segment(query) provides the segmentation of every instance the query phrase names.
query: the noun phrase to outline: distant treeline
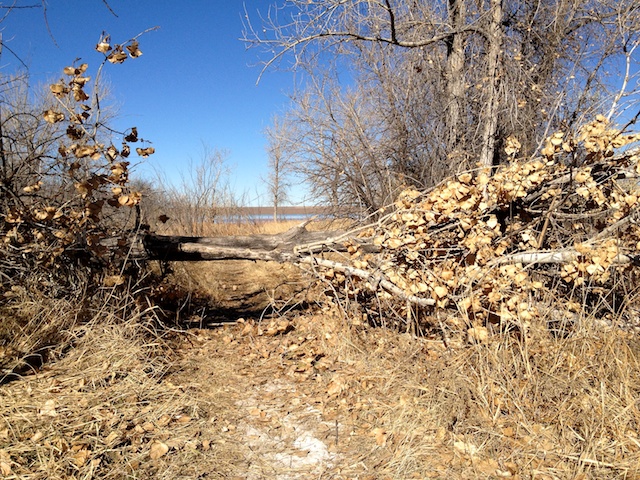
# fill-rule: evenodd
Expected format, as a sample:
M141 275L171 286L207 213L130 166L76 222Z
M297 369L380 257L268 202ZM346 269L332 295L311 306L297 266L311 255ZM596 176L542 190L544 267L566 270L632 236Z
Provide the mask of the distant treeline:
M278 216L302 216L325 215L329 214L330 208L318 206L278 206ZM237 212L241 215L252 216L250 217L259 216L273 215L273 206L249 206L247 207L238 207Z

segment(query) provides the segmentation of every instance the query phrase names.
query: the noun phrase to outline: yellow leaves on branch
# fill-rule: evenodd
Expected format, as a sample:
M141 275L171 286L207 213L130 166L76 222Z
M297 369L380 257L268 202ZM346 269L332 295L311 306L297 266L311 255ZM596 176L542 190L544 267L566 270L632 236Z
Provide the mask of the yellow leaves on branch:
M580 285L584 283L587 278L591 278L600 283L606 282L611 277L611 267L615 262L619 255L620 251L617 239L612 238L595 246L581 243L573 246L578 255L575 259L570 262L563 265L561 273L563 280Z
M518 154L521 148L521 144L517 138L513 136L509 136L506 140L506 144L504 149L506 154L513 157Z
M380 250L375 254L365 254L356 248L348 249L351 265L362 270L376 270L408 297L433 300L436 308L459 307L476 324L494 318L523 325L540 315L531 295L542 295L545 289L554 288L544 276L535 276L535 264L562 263L556 270L564 281L580 284L592 279L601 284L609 280L621 254L640 245L640 227L626 225L637 232L624 238L625 245L614 233L593 245L587 242L605 228L620 221L637 209L640 202L640 190L634 181L620 180L627 172L640 172L640 155L629 153L614 158L603 154L592 155L595 148L606 152L627 142L640 140L638 135L620 135L617 130L609 128L605 118L599 117L575 137L568 133L556 132L548 138L541 158L500 165L493 173L485 169L462 173L427 192L409 188L399 194L394 210L366 234ZM360 286L357 278L332 272L325 278L344 285L345 294L358 294ZM365 288L377 291L377 299L403 299L378 289L374 274L363 283ZM506 153L514 158L521 146L515 137L510 137L505 147ZM546 252L541 249L559 252L558 257L549 262L541 260ZM470 331L468 339L483 342L482 331ZM566 232L575 232L577 245L565 240ZM569 153L581 157L578 166L572 165L574 158ZM622 169L622 176L615 175L616 168Z
M64 67L63 72L64 74L70 76L79 76L85 73L88 67L88 63L84 63L77 67L72 66Z
M63 113L59 112L49 109L44 112L43 116L45 121L49 123L54 124L62 121L66 118L65 117Z
M136 153L140 156L144 158L146 158L155 153L155 149L152 147L148 147L146 148L136 148Z
M116 44L112 46L110 43L110 36L104 32L95 48L97 51L105 55L107 60L111 63L116 64L122 64L128 57L135 58L141 57L142 53L139 47L139 42L136 40L132 40L126 44Z

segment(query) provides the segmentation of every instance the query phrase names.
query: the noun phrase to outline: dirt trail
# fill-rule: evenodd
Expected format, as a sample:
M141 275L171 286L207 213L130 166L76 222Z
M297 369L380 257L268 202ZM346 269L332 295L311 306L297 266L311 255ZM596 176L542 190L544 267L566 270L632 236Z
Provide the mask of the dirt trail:
M237 478L260 479L355 478L379 478L367 474L367 466L358 463L363 452L354 446L354 426L339 418L337 395L342 387L332 384L333 373L317 350L316 338L299 336L287 320L259 325L250 322L215 330L199 330L183 347L179 373L168 380L175 382L182 378L188 378L191 385L198 385L197 395L210 413L212 444L230 444L234 446L231 473ZM365 437L370 449L376 445L372 438Z

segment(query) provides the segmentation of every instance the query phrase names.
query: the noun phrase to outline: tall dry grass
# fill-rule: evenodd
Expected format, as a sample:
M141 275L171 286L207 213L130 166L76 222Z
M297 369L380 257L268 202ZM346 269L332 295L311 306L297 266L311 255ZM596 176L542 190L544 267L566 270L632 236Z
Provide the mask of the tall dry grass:
M328 313L314 323L326 351L338 356L351 372L342 378L344 404L357 411L355 425L364 425L362 436L384 435L383 448L377 453L379 478L476 478L563 479L640 478L640 338L616 328L606 328L594 318L585 315L573 331L563 336L554 335L544 320L532 325L526 334L498 333L479 343L471 343L462 335L452 339L447 348L441 340L420 338L384 329L353 326L353 320L338 312ZM344 416L349 410L338 406Z
M105 291L104 302L91 310L93 317L79 321L72 305L61 311L61 304L39 305L43 311L33 325L22 325L35 331L47 320L52 323L48 328L59 328L55 355L33 375L27 372L19 379L0 386L0 477L28 479L151 478L196 478L199 465L209 465L208 470L214 471L232 455L225 447L211 452L209 437L200 434L207 431L212 407L191 394L188 378L182 386L163 380L172 370L176 357L168 330L157 330L158 320L151 309L142 305L126 292L119 291L117 296ZM170 461L161 454L165 448L171 450Z

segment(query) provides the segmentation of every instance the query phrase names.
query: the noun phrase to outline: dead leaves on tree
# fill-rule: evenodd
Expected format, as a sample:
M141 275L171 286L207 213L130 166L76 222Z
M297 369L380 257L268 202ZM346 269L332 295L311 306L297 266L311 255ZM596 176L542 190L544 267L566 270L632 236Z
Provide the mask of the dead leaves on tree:
M525 324L540 315L537 302L546 295L560 295L575 286L617 288L613 283L616 274L627 270L640 245L640 230L631 219L637 214L640 191L635 180L640 172L638 151L628 149L615 156L616 150L640 140L640 135L623 134L611 126L603 116L598 117L580 129L576 137L564 132L553 133L546 141L541 157L528 161L514 160L491 173L482 169L463 173L426 192L409 189L400 194L392 212L361 235L380 248L379 253L365 253L355 242L350 250L349 268L367 270L361 277L344 267L340 275L335 268L325 270L325 277L341 287L337 291L358 299L372 315L383 302L399 301L394 311L406 312L405 300L430 298L435 305L426 310L450 309L453 313L460 311L476 326L497 318L503 322ZM374 279L387 279L406 294L400 299ZM506 144L507 153L514 157L520 148L517 139L510 137ZM470 337L479 340L483 336L474 330ZM566 288L558 287L558 281L564 282Z
M140 203L142 195L129 187L129 162L125 161L131 150L130 143L142 141L135 127L124 133L121 148L98 141L102 127L96 95L97 80L93 86L94 93L88 91L92 83L92 77L88 75L89 64L66 66L63 70L64 78L48 87L57 105L42 112L44 121L52 125L67 121L66 138L62 137L57 152L54 182L40 172L25 180L14 198L19 200L5 214L4 244L17 248L20 254L30 253L38 261L50 266L70 246L90 249L94 255L102 255L107 252L99 243L98 237L105 237L108 230L103 224L107 208L134 207ZM137 39L118 45L111 45L108 35L103 35L95 48L106 56L103 62L121 63L127 58L137 58L142 54ZM155 152L152 147L140 147L135 149L140 157L146 158Z

